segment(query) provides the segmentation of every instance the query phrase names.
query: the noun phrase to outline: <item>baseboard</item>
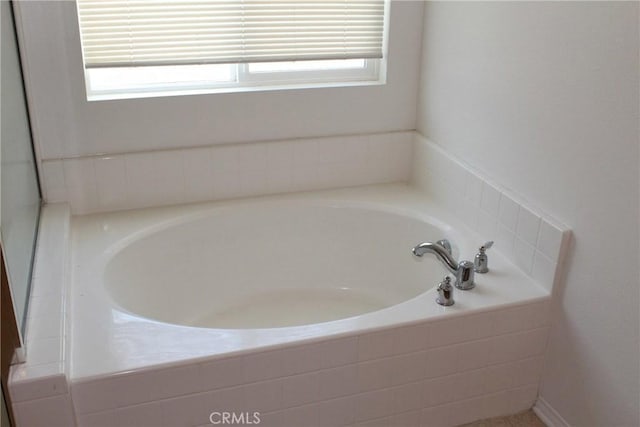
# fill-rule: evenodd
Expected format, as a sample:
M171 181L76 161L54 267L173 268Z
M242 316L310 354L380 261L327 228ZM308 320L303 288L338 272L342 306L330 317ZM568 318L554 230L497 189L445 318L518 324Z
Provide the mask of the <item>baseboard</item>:
M548 427L570 427L570 425L547 401L540 397L539 396L532 409L535 413L544 423Z

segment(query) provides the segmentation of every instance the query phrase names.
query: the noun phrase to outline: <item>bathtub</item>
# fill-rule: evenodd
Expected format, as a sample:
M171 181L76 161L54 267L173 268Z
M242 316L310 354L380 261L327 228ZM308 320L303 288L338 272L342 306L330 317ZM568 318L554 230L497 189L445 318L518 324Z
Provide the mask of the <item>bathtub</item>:
M450 216L444 208L410 187L398 184L373 186L74 217L71 224L70 282L65 375L73 420L78 426L123 425L201 426L215 424L221 414L231 414L248 425L258 417L261 425L287 426L396 425L453 425L530 408L536 396L549 327L549 291L517 268L497 248L491 249L489 274L476 274L476 288L469 291L454 290L455 305L446 308L435 303L437 285L448 272L432 255L417 260L410 251L417 243L445 238L452 242L454 258L472 260L483 239Z

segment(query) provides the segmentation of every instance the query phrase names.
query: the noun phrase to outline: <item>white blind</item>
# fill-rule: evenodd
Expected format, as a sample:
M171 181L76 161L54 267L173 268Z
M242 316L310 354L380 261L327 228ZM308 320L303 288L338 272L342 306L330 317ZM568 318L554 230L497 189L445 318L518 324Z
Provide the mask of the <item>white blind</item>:
M223 63L362 58L382 58L384 15L384 0L194 0L77 0L85 64L87 68L151 65Z

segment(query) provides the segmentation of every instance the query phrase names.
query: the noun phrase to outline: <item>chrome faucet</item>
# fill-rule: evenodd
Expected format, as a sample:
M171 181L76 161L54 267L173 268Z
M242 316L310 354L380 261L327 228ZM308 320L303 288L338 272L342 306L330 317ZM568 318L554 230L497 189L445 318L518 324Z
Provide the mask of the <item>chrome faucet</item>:
M458 263L446 249L441 244L429 242L424 242L414 247L412 251L416 257L421 257L426 253L432 253L440 260L455 277L455 287L462 290L470 290L475 286L474 279L474 263L470 261L461 261Z

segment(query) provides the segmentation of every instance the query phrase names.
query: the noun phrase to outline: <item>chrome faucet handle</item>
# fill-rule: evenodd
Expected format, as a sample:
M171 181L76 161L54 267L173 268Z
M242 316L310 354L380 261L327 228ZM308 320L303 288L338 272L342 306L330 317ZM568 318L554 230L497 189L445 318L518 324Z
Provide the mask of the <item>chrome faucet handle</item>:
M440 305L445 306L452 306L455 302L453 298L453 287L451 284L451 278L446 275L442 282L441 281L437 288L438 296L435 301Z
M451 256L452 254L452 247L450 242L446 239L441 239L436 242L436 244L438 244L444 248Z
M494 242L493 241L488 241L483 245L479 248L479 252L476 255L474 261L474 269L476 273L483 274L489 272L488 263L488 258L486 254L486 250L492 247Z

